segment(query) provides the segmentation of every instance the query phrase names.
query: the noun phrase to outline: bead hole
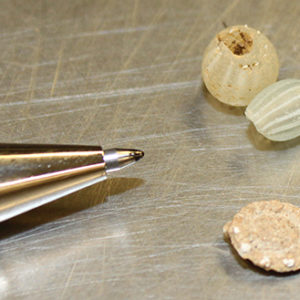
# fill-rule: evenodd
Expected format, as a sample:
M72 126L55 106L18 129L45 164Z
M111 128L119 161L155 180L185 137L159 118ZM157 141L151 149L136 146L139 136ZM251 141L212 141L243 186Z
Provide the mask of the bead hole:
M237 30L233 30L231 29L230 31L223 33L219 34L217 38L219 42L223 42L229 49L233 54L238 55L240 56L250 52L253 44L253 40L249 34L238 29Z

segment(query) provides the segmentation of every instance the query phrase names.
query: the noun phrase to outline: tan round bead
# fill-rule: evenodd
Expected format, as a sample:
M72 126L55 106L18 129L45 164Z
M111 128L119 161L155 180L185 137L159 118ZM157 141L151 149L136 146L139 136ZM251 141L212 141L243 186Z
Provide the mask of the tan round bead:
M247 106L254 97L263 89L277 80L279 69L279 63L277 54L274 47L267 37L258 31L245 25L238 25L229 27L217 34L207 47L203 56L202 69L202 74L203 80L207 88L212 95L219 100L224 103L235 106Z

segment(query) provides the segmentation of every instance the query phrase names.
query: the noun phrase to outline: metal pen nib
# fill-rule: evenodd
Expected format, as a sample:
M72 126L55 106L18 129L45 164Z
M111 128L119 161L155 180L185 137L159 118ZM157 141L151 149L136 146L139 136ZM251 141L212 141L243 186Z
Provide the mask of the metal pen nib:
M144 156L144 152L140 150L130 149L119 149L118 148L114 149L104 150L104 156L103 156L106 166L106 171L109 172L116 171L121 169L134 163L139 160Z
M69 194L106 179L108 172L119 170L134 163L143 157L144 153L140 150L128 149L116 149L102 150L101 146L69 145L46 145L0 144L0 222L50 202Z

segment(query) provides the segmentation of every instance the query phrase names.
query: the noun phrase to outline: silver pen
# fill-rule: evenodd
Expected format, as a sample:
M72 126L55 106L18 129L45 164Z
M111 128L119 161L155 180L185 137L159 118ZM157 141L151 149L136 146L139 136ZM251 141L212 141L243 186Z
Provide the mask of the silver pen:
M0 222L55 200L59 198L106 179L107 173L121 169L134 163L144 156L143 151L130 149L114 149L104 150L99 146L67 145L47 145L25 144L0 144Z

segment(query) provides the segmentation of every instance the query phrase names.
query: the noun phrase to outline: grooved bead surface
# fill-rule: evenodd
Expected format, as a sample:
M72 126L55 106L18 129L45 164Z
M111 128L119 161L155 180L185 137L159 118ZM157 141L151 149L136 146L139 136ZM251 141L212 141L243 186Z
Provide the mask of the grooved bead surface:
M202 76L205 84L210 93L220 101L233 106L247 106L254 97L263 89L277 80L279 69L279 64L276 50L268 38L258 31L245 25L238 25L229 27L217 34L207 47L203 56L202 69Z
M258 131L267 138L276 141L284 141L292 139L300 135L300 80L294 79L286 79L275 83L265 89L256 96L246 110L245 113L248 119L252 121Z

